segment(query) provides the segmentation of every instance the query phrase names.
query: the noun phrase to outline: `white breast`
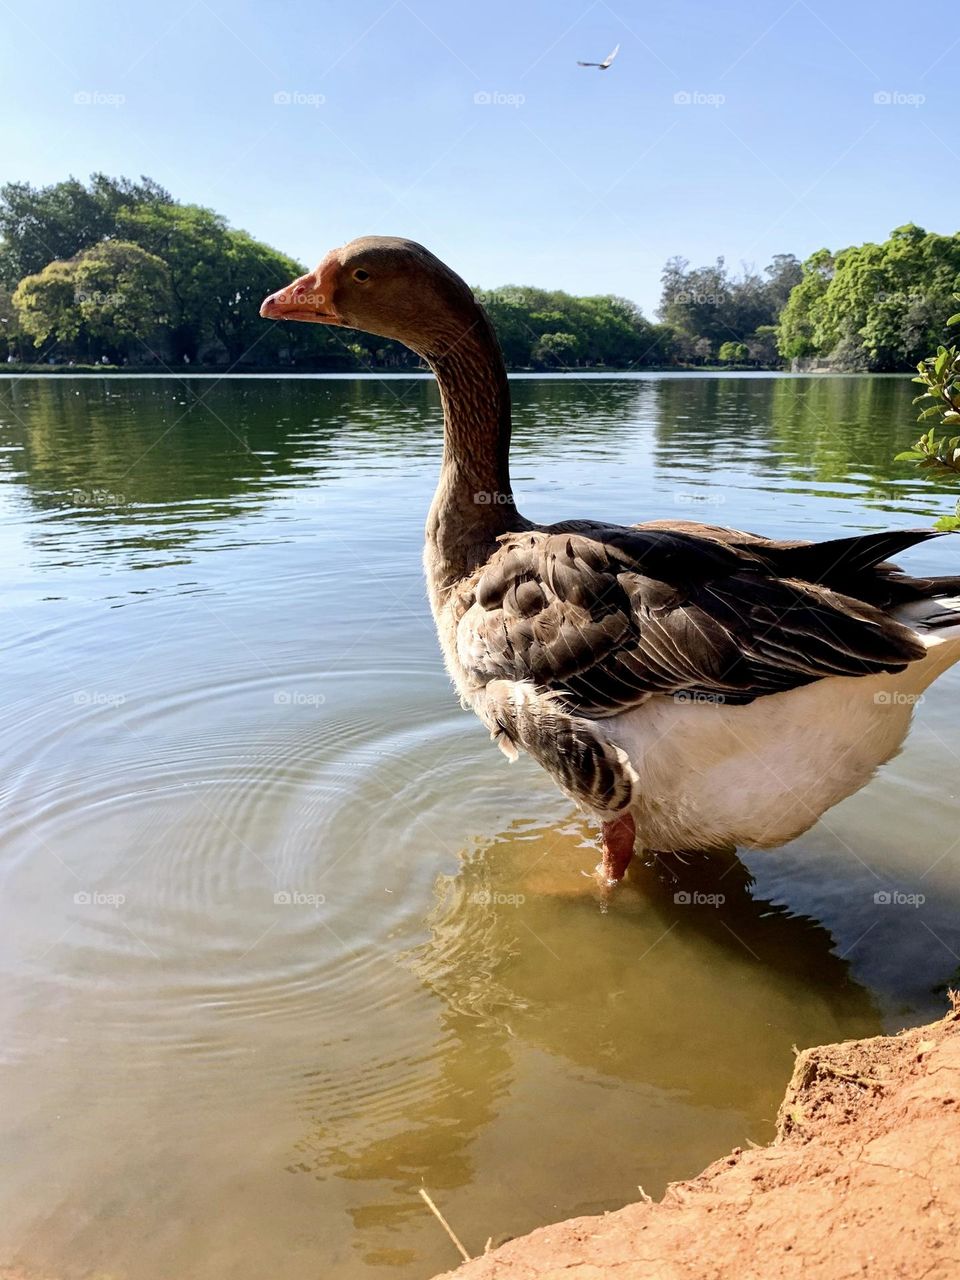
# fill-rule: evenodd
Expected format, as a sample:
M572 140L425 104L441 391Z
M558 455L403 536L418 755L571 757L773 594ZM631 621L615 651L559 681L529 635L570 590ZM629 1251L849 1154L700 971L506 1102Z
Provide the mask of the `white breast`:
M960 656L960 638L930 640L928 657L898 675L825 679L792 691L757 699L746 706L730 706L718 701L699 701L691 695L660 696L603 723L608 736L625 750L640 778L635 816L640 843L650 851L682 851L729 845L769 847L784 843L808 829L827 809L858 790L901 747L922 691Z

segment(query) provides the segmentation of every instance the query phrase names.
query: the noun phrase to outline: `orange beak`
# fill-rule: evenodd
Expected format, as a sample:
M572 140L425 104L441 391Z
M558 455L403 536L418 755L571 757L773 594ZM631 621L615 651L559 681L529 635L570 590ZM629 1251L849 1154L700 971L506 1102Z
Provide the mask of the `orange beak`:
M260 316L269 319L281 319L330 324L343 324L342 320L332 304L330 281L331 269L324 270L325 263L318 268L302 276L283 288L268 296L260 306Z

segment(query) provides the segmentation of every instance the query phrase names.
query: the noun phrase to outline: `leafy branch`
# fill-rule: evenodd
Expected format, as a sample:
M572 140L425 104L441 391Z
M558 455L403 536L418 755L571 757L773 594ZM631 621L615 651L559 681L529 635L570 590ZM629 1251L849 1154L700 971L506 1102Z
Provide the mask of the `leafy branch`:
M918 376L912 381L926 388L912 403L923 406L918 416L920 422L936 420L910 449L897 455L897 461L911 461L933 478L960 478L960 435L937 435L941 428L960 428L960 345L954 343L948 347L939 346L937 354L918 363ZM944 530L960 530L960 500L955 515L940 518L935 527ZM960 312L948 318L947 326L960 325ZM954 294L955 298L960 302L960 294Z

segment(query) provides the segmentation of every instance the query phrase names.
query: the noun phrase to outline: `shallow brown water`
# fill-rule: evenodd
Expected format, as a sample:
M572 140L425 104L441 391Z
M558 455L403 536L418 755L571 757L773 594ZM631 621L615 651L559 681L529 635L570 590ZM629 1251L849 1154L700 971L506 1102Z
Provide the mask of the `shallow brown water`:
M959 676L946 676L921 708L908 748L873 784L784 851L744 855L744 866L647 868L604 909L584 874L597 860L591 832L530 762L509 767L448 690L423 594L419 540L439 457L439 405L431 382L413 379L75 379L0 379L0 532L6 565L0 734L0 963L2 967L0 1257L71 1278L426 1277L457 1259L416 1193L428 1187L471 1250L560 1216L611 1208L693 1172L734 1144L768 1140L796 1045L870 1033L934 1015L960 958L957 782ZM889 460L913 431L906 379L659 378L517 379L516 487L530 516L602 515L626 521L681 514L794 537L932 521L949 499ZM945 571L958 557L946 543L910 555L917 569ZM897 892L925 897L920 907L875 900ZM720 906L683 903L691 892L723 896Z

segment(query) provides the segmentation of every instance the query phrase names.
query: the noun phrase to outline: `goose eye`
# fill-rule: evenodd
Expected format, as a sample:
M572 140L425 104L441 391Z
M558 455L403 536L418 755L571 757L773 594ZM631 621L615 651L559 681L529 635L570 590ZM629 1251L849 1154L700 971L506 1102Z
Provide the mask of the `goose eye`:
M353 278L359 282L363 282L369 279L369 273L362 269L356 269L353 273Z

